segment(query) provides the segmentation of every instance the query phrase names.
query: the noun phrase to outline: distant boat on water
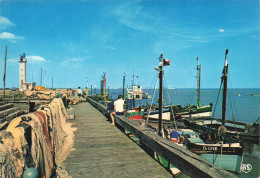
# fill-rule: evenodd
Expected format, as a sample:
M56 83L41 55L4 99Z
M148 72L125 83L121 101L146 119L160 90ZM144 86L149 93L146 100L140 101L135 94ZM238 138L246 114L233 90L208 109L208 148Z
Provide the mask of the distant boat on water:
M178 117L184 118L188 118L193 117L191 118L206 117L211 117L212 113L212 103L211 103L208 105L201 105L200 98L200 88L201 70L201 64L198 63L198 56L197 59L197 105L188 105L184 107L180 106L182 105L170 106L165 107L168 108L172 107L173 114Z
M139 85L134 85L133 83L132 88L129 89L128 87L127 91L125 99L126 99L126 104L125 117L127 117L129 119L143 119L144 113L144 109L141 108L142 102L142 87Z

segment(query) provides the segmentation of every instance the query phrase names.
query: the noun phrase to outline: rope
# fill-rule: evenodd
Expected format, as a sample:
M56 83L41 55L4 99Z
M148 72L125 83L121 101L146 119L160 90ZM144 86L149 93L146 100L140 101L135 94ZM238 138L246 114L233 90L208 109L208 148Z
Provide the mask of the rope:
M157 83L158 78L157 76L156 78L157 74L158 73L155 73L153 79L149 88L152 88L152 84L154 83L155 80ZM147 96L146 103L148 103L148 99L149 100ZM149 92L147 92L148 94L149 97Z
M223 81L222 79L221 82L218 94L217 98L213 112L211 119L211 126L213 121L213 120L215 113L218 101L220 92L221 90L222 85Z
M235 122L236 122L235 119L235 118L233 110L233 106L231 100L234 100L230 97L233 95L228 95L228 97L231 109L232 117L233 123L234 121L234 126L235 126L237 132L237 130L236 123ZM230 77L229 78L229 79L231 87L232 89L232 83ZM230 74L229 73L229 75L230 75Z
M221 150L220 159L219 168L221 166L222 158L223 145L223 142L221 142Z
M213 163L214 165L217 158L217 156L219 155L215 154L215 150L214 149L213 159Z
M166 89L167 87L167 92L169 100L171 104L170 103L171 112L173 113L173 117L175 126L175 129L177 129L177 126L174 114L171 100L169 95L167 82L166 81L165 77L164 76L165 83Z
M154 88L153 96L152 99L148 113L145 125L147 126L148 125L149 117L151 110L152 104L154 99L155 93L155 87L156 87L158 82L158 78L157 78Z
M228 97L229 99L231 110L232 115L232 119L234 123L235 128L237 129L236 124L235 118L232 105L231 99L232 98Z

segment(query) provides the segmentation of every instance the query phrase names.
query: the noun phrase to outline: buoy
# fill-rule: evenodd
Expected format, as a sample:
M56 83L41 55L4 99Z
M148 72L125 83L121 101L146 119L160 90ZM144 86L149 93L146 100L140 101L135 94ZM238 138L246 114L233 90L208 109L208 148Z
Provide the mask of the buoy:
M38 173L37 169L33 168L35 167L31 167L27 169L26 169L23 174L22 177L23 178L38 178Z

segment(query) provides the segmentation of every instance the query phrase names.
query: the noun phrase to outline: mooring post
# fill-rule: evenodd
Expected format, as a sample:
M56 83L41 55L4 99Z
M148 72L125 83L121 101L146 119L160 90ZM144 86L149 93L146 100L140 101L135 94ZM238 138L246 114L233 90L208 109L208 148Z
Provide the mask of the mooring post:
M7 45L6 48L5 57L5 61L4 74L4 93L3 94L5 99L5 93L6 79L6 69L7 55Z
M161 54L160 57L159 75L160 84L159 89L159 122L158 131L158 135L162 136L162 109L163 105L162 107L163 101L163 54Z

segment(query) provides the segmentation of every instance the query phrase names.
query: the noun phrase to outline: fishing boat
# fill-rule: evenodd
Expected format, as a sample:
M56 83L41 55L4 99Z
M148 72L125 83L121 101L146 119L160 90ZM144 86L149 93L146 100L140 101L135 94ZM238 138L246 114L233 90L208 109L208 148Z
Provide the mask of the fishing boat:
M132 85L132 88L128 88L127 91L126 97L127 101L128 109L132 109L138 107L142 105L142 87L139 85Z
M171 106L175 116L183 118L190 118L207 117L211 117L212 113L212 103L211 103L208 105L201 105L200 98L200 90L201 68L201 64L199 64L198 60L198 56L197 59L197 105L189 105L182 107L181 105ZM170 106L166 106L169 108Z
M123 82L123 98L125 98L126 104L126 109L124 112L125 117L132 120L132 119L139 120L143 119L144 113L144 109L142 109L142 89L141 85L134 84L134 78L135 76L133 74L132 87L133 88L127 88L127 92L125 97L124 95L125 95L124 91L125 79L125 75L124 73Z
M174 143L184 147L185 147L190 151L198 155L205 160L215 165L220 168L230 171L240 173L240 167L243 161L243 149L240 143L224 143L224 141L219 141L214 139L214 141L210 143L204 141L200 138L199 133L191 129L178 129L177 131L180 135L184 137L184 143Z
M99 94L95 94L93 95L93 99L97 101L102 104L107 105L112 102L112 99L110 99L109 89L109 85L108 88L108 92L107 89L106 73L105 71L101 77L100 85L100 89L101 93ZM92 84L91 87L92 88ZM90 90L92 91L92 89Z
M184 146L193 153L197 154L204 159L213 164L223 169L230 171L236 172L240 173L240 167L242 163L243 159L243 149L239 142L232 142L224 137L226 132L223 130L225 127L226 101L227 81L228 68L227 59L228 50L226 50L225 59L225 65L223 71L223 76L221 77L222 81L221 83L224 83L223 106L224 113L222 115L222 121L223 125L220 128L219 134L211 137L210 138L211 134L210 130L205 130L205 132L208 132L208 139L200 139L199 134L192 129L186 129L178 131L180 135L184 136L185 138ZM189 123L193 121L197 123L197 119L185 119L183 120Z
M260 139L259 134L259 123L249 124L247 123L237 122L233 119L234 120L226 120L226 113L227 87L228 70L227 55L228 51L227 49L226 53L224 69L223 70L221 80L221 85L220 87L221 89L223 84L222 110L222 119L215 119L213 113L213 117L207 118L185 119L184 120L184 124L188 127L197 131L202 132L204 133L204 137L207 138L208 136L212 136L213 133L214 134L218 136L233 142L239 141L248 142L259 143ZM209 131L210 133L211 135L209 135Z
M186 148L192 152L199 155L200 157L217 166L220 168L230 171L236 172L240 173L240 167L243 161L243 151L242 146L238 143L223 143L223 142L212 144L192 142L187 143ZM189 141L193 140L189 139Z
M157 109L153 110L149 111L151 110L146 110L144 113L145 116L152 120L158 120L159 118L159 110ZM171 119L171 113L169 108L166 108L162 110L162 120L170 121Z

